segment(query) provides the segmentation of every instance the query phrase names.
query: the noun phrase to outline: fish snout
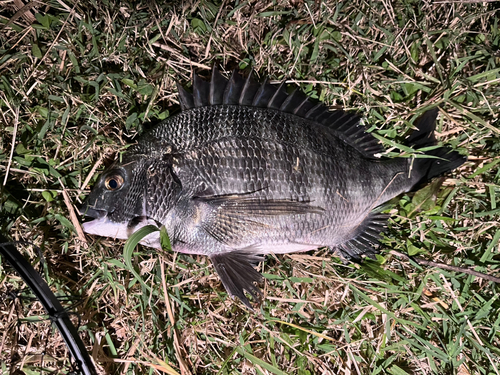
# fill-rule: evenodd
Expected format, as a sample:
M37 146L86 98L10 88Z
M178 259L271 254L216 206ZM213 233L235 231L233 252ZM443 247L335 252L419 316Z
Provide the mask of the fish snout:
M106 210L95 209L85 204L83 204L78 210L79 212L82 216L91 218L95 219L99 219L104 217L108 215L108 211Z

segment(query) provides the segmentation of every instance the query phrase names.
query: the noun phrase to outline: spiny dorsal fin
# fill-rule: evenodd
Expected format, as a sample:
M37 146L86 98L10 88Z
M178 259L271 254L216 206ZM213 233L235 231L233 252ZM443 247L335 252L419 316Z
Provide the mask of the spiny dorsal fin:
M252 70L245 80L245 83L242 90L240 95L239 102L240 105L251 106L253 102L253 100L256 94L260 87L260 84L253 79L253 73L254 71Z
M177 86L179 94L179 100L181 108L183 111L194 107L194 104L193 95L186 90L180 83L177 83Z
M228 83L225 88L223 98L223 104L229 104L227 105L235 104L239 104L239 100L242 90L244 86L244 81L241 75L234 70Z
M331 112L326 106L309 98L303 93L297 89L288 95L287 86L284 81L278 86L269 84L267 79L261 84L253 79L253 71L244 79L235 69L229 80L222 76L214 66L210 82L205 81L200 77L194 74L193 83L193 94L189 93L179 85L179 97L182 110L211 105L239 105L275 109L314 121L330 129L334 134L359 151L366 157L372 158L376 154L384 151L382 146L375 137L365 131L365 127L359 123L359 116L339 110Z
M210 105L210 83L204 80L198 75L194 75L193 80L193 93L194 105L197 107L207 106Z
M266 77L264 81L260 86L252 102L252 106L257 107L261 107L266 108L269 102L269 101L274 94L276 87L269 84L268 82L268 78Z
M219 70L214 67L212 71L212 75L210 83L210 105L219 105L223 103L223 96L225 88L227 84L227 78L223 77Z
M288 95L286 91L286 85L284 80L276 89L267 104L267 108L278 109L280 109L281 105L286 99Z

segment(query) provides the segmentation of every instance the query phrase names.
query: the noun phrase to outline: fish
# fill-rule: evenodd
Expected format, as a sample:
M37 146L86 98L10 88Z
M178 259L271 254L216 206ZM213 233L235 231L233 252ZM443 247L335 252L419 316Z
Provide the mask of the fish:
M214 67L209 81L194 73L191 93L178 83L180 111L146 132L103 172L80 208L80 213L87 218L82 227L86 234L125 239L146 225L165 226L173 252L208 255L229 296L238 298L252 311L252 305L245 293L255 301L261 300L262 294L258 285L263 278L254 266L265 259L265 255L301 252L327 247L347 261L360 262L366 257L374 258L378 251L380 235L386 227L389 216L382 211L386 202L460 166L468 159L448 146L439 146L434 135L439 108L435 107L425 112L414 124L415 129L405 140L405 145L415 150L425 148L420 157L384 157L384 146L362 124L359 115L339 109L333 110L285 83L277 85L255 79L253 71L245 77L235 70L228 79ZM143 245L161 250L160 233L154 232L141 240Z

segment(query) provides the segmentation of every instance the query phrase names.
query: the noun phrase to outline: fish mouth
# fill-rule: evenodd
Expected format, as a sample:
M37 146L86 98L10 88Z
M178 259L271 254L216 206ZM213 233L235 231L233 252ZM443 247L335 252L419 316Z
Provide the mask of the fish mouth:
M114 238L119 239L128 239L127 225L123 223L113 221L110 216L111 212L104 210L95 209L84 205L79 210L80 214L83 216L85 221L82 224L83 231L88 234Z
M101 210L92 208L84 205L85 206L80 207L79 209L79 213L86 218L97 219L101 219L107 216L109 212L105 210Z
M97 234L97 229L105 223L109 222L108 215L108 211L104 210L95 209L85 204L78 209L79 213L83 216L83 220L82 227L83 231L89 234Z
M114 211L100 210L84 205L77 210L84 218L82 225L83 231L88 234L113 238L118 239L128 239L132 233L147 225L151 225L162 226L158 222L146 216L139 216L135 217L130 220L121 220L113 216ZM140 243L147 246L161 249L161 245L159 239L159 233L155 232L148 235L142 239Z

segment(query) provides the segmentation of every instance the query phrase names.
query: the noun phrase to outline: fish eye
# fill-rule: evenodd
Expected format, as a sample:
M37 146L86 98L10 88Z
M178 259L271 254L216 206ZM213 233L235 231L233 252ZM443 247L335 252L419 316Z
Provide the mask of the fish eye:
M105 185L106 189L110 191L114 191L119 189L123 186L124 180L122 176L118 174L113 174L115 175L108 176L105 181Z

